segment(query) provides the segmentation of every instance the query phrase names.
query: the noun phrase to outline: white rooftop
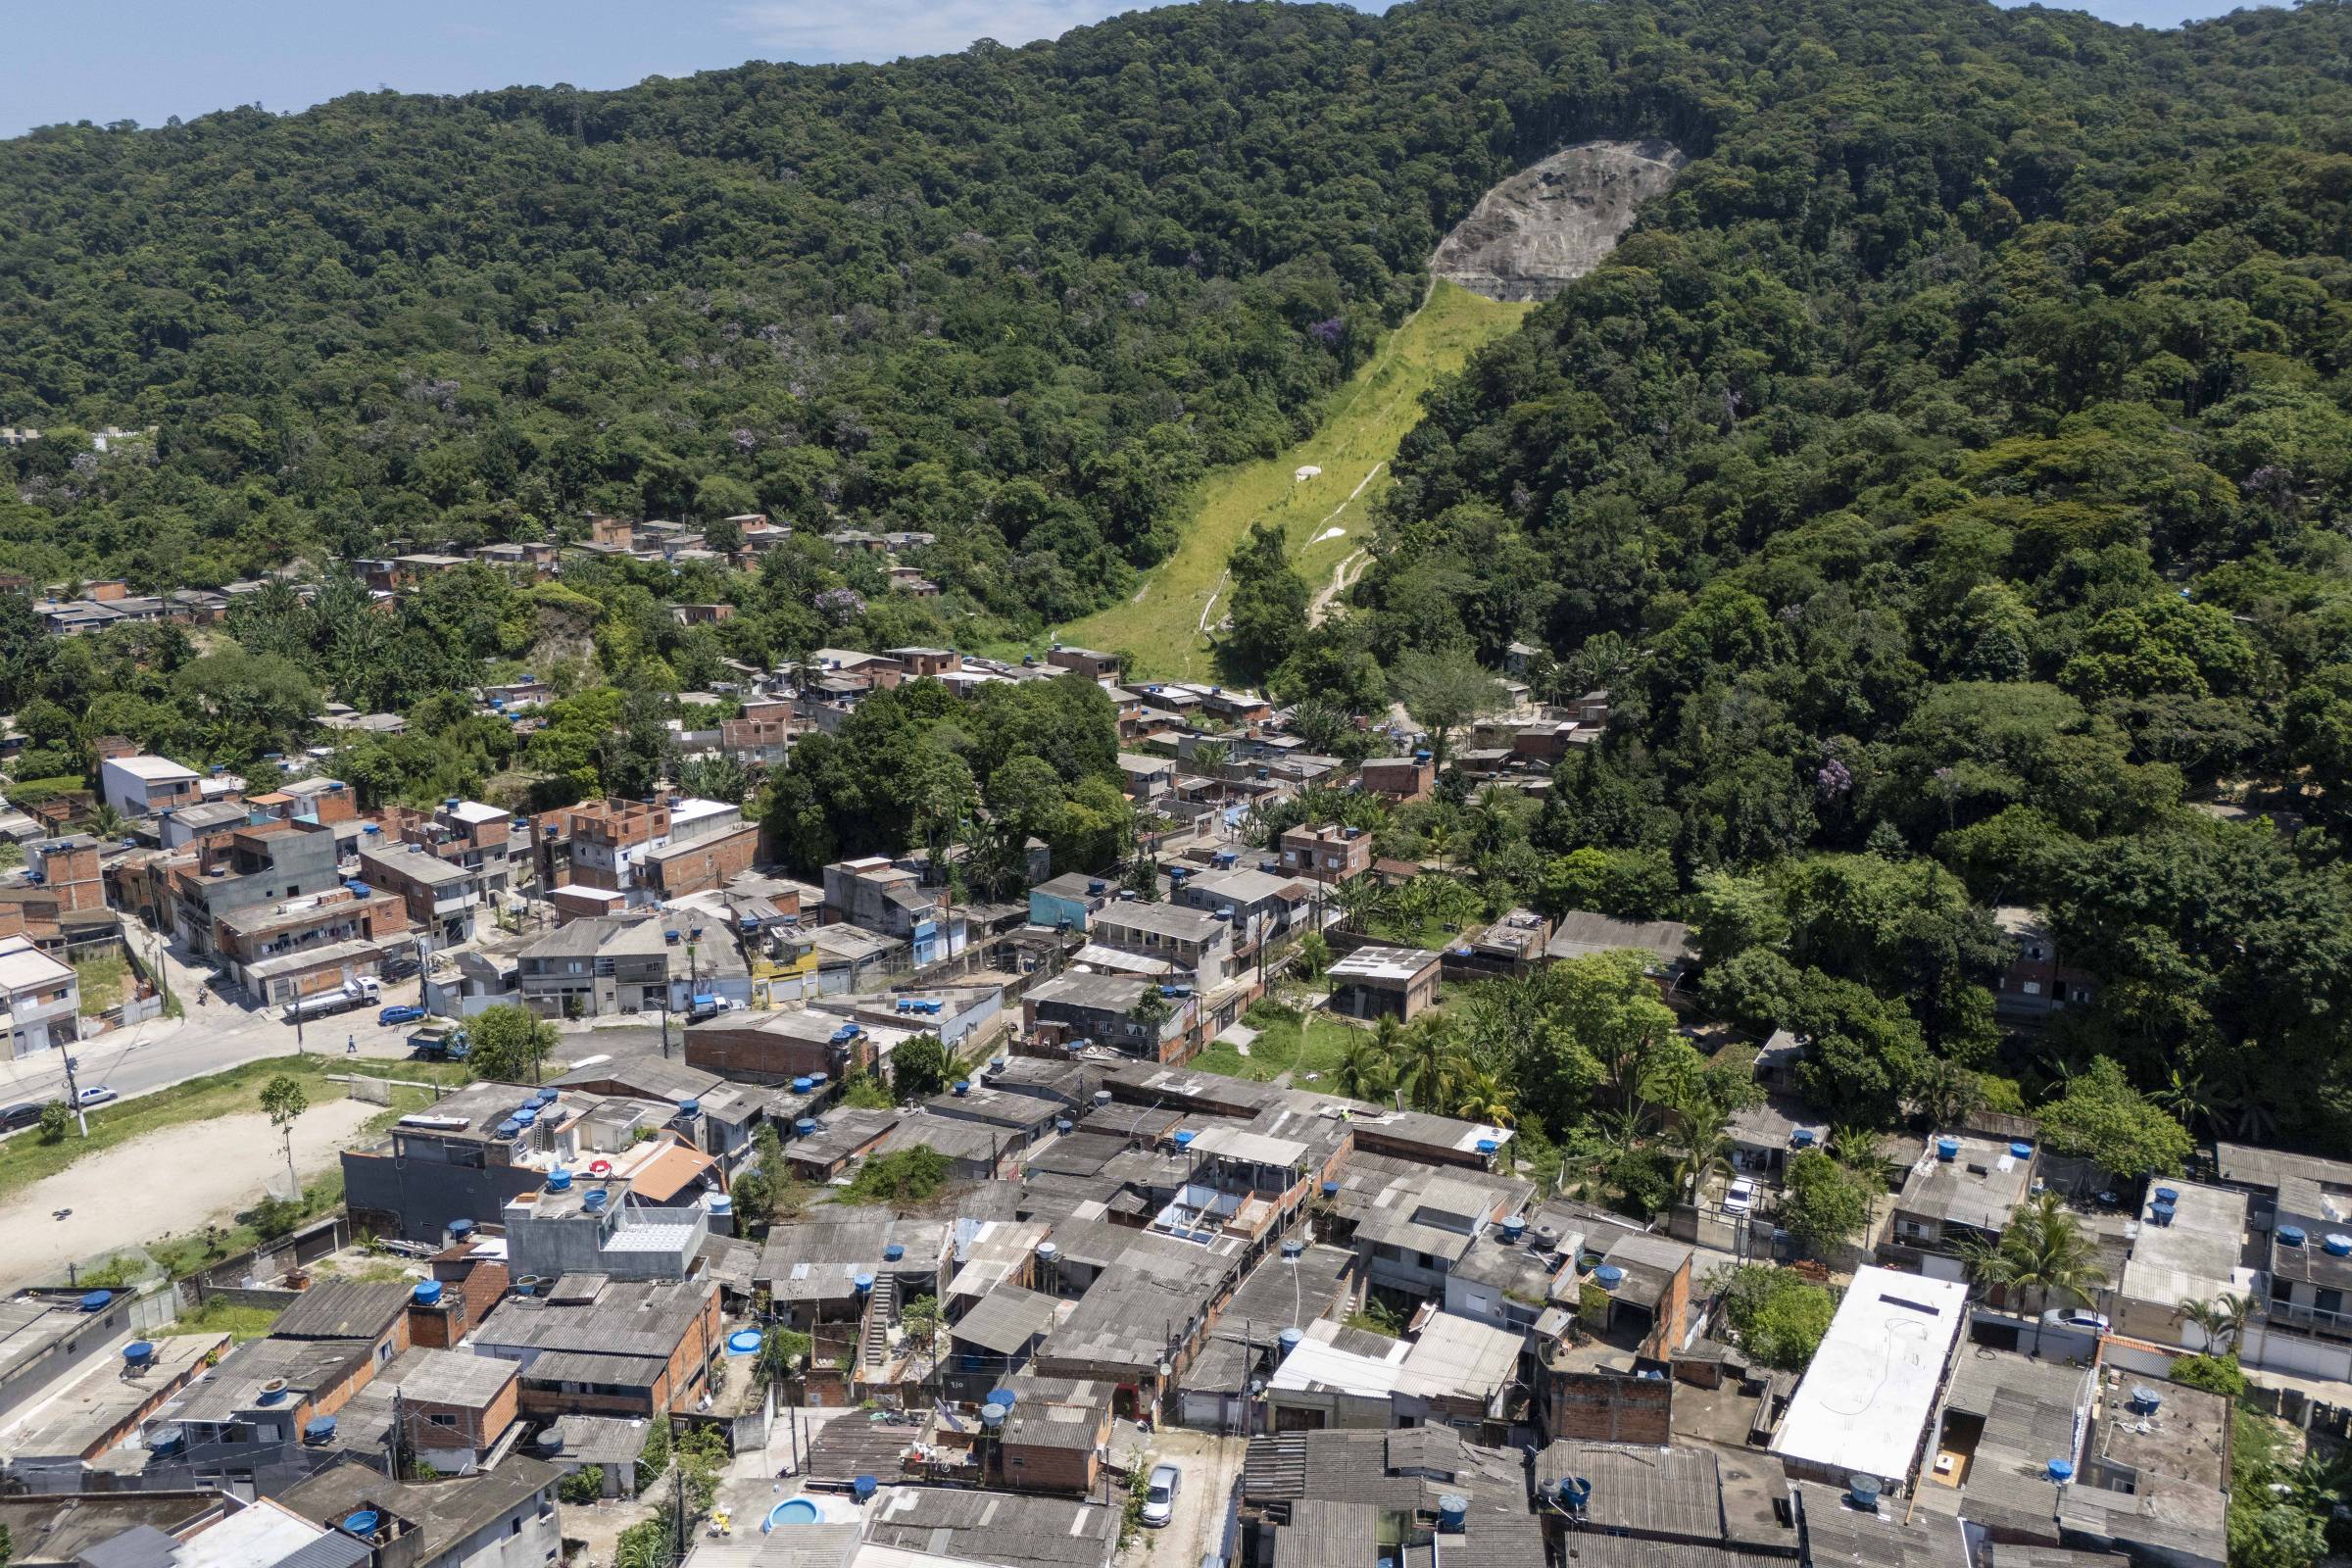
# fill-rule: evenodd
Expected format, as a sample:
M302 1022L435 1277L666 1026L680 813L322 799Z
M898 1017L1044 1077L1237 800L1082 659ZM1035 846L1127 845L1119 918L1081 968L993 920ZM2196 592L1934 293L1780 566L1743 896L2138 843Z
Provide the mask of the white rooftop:
M1372 946L1359 949L1334 963L1327 972L1331 980L1356 979L1378 979L1405 983L1439 961L1439 955L1416 949Z
M1967 1319L1968 1285L1866 1266L1858 1271L1796 1391L1770 1448L1787 1463L1815 1466L1834 1473L1875 1475L1904 1486L1923 1432L1934 1415L1944 1367Z
M278 1563L292 1557L328 1534L323 1528L266 1498L220 1520L189 1538L173 1555L174 1568L248 1568Z
M13 937L0 942L0 991L15 993L67 983L75 977L74 969L38 951L27 938Z
M470 826L494 821L511 815L507 810L482 803L471 801L462 801L454 808L447 808L446 814L458 821Z
M152 782L195 779L199 776L195 770L165 758L149 755L133 755L107 759L107 764L141 780Z

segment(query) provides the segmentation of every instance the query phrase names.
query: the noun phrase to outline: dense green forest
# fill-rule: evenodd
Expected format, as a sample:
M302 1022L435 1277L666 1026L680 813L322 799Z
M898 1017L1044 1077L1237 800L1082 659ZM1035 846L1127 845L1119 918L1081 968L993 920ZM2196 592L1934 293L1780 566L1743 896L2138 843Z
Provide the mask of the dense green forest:
M302 741L319 696L424 716L408 737L347 744L337 761L374 799L528 780L540 799L641 786L662 768L671 692L818 646L1018 639L1119 599L1168 547L1200 473L1280 450L1420 296L1431 246L1503 173L1588 135L1664 135L1693 160L1612 258L1439 391L1400 455L1369 572L1318 627L1277 550L1237 555L1231 672L1270 684L1315 746L1353 751L1396 697L1446 745L1488 699L1478 670L1526 641L1544 695L1612 688L1614 726L1540 805L1448 787L1430 807L1315 801L1440 863L1488 910L1517 900L1695 921L1718 1013L1813 1036L1815 1086L1867 1118L1976 1095L2169 1162L2150 1103L2179 1125L2340 1149L2352 1141L2352 15L2336 3L2241 14L2165 34L1955 0L1782 4L1427 0L1374 17L1333 7L1212 3L1135 15L1043 45L865 68L752 67L612 93L525 88L447 100L359 95L293 118L240 111L168 128L56 127L0 146L0 420L52 432L0 458L0 566L172 588L390 545L567 536L585 509L715 520L762 509L804 528L754 573L583 562L535 589L475 570L376 616L333 574L318 606L275 592L239 608L223 644L158 629L60 645L0 605L0 693L60 773L113 731L240 763ZM804 753L760 803L794 863L986 818L1092 862L1128 833L1088 700L1074 693L956 715L915 690ZM2100 994L2028 1054L1991 1018L1996 905L2038 905ZM560 677L554 724L523 742L441 694L527 658ZM947 592L918 602L810 536L840 520L935 531L910 558ZM1511 1054L1592 1008L1566 992L1481 1025ZM1571 1122L1584 1102L1531 1069L1510 1081ZM724 626L675 625L677 599L735 604ZM77 431L110 423L158 431L97 455Z

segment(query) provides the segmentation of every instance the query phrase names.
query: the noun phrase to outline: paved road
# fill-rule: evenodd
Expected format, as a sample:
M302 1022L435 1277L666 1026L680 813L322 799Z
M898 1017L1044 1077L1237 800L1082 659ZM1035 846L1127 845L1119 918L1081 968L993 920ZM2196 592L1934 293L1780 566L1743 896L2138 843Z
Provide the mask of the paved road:
M191 967L168 950L165 960L173 995L185 1008L184 1018L160 1018L79 1043L74 1052L78 1084L85 1088L102 1084L127 1099L265 1057L295 1054L299 1031L282 1020L282 1009L254 1010L215 993L199 1004L207 970ZM406 1027L384 1028L375 1023L375 1006L305 1024L299 1033L300 1048L332 1055L344 1055L348 1040L364 1055L398 1058L409 1055ZM64 1098L66 1091L63 1053L44 1052L12 1063L0 1063L0 1104ZM385 987L384 1004L415 1001L421 982L412 980ZM128 926L132 940L151 960L155 948L153 935L133 922Z

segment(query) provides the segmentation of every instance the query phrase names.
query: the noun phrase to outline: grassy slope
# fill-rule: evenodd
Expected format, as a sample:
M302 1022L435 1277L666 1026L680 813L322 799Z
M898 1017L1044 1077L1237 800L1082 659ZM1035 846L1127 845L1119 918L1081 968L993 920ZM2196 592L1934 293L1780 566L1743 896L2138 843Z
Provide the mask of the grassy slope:
M1473 350L1514 328L1532 307L1494 302L1441 280L1423 309L1384 342L1378 354L1335 398L1323 424L1308 438L1275 458L1218 473L1202 486L1178 552L1151 573L1138 599L1062 627L1061 638L1077 645L1129 651L1136 659L1135 675L1202 679L1214 674L1202 615L1211 625L1222 615L1224 563L1253 522L1266 519L1284 528L1294 561L1315 590L1325 587L1339 564L1367 542L1372 504L1388 484L1386 465L1421 414L1421 395L1445 375L1457 371ZM1296 468L1320 466L1322 474L1301 484L1294 479ZM1339 539L1317 540L1333 526L1348 530ZM1356 490L1377 466L1378 475Z

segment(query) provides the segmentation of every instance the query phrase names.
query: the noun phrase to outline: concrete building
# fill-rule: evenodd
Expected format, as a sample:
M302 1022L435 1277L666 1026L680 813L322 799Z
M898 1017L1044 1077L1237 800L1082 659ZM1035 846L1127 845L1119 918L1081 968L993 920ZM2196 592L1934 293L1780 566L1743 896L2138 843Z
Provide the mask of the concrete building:
M126 817L152 818L164 810L196 805L200 800L198 772L168 759L147 755L132 755L102 760L99 771L101 800Z
M1360 948L1334 963L1328 973L1331 1009L1357 1018L1396 1017L1400 1021L1410 1021L1434 1004L1442 970L1442 956L1417 949L1372 946Z
M490 899L489 872L439 857L429 845L413 842L387 848L363 850L359 858L361 876L368 884L401 896L410 921L438 947L469 942L476 933L481 906Z
M0 1025L5 1028L9 1054L18 1059L73 1045L79 1037L80 995L76 970L43 953L26 936L0 938Z
M924 888L915 873L879 856L826 865L823 872L825 922L845 922L867 931L909 942L912 965L918 970L964 951L964 915L948 904L945 888Z
M1277 844L1282 872L1331 885L1349 882L1369 869L1373 856L1373 838L1362 829L1329 824L1318 826L1300 826L1285 829Z
M2036 1146L1971 1133L1946 1131L1929 1138L1926 1152L1908 1172L1894 1203L1891 1225L1879 1250L1881 1260L1945 1280L1962 1280L1965 1271L1958 1248L1963 1239L1996 1243L2031 1189L2036 1162Z
M405 1568L531 1568L560 1560L562 1534L556 1492L563 1472L528 1455L509 1454L493 1469L468 1477L420 1484L391 1481L369 1464L351 1459L317 1474L282 1494L275 1502L330 1530L329 1538L362 1546L368 1552L359 1562ZM354 1515L372 1515L375 1532L363 1542L347 1530Z
M293 817L257 822L197 842L193 860L173 863L164 875L171 923L180 939L199 956L220 951L216 920L222 913L318 895L341 886L337 834L329 824Z
M1180 1061L1189 1056L1196 1042L1197 997L1167 995L1154 983L1130 976L1072 972L1059 975L1031 990L1023 1000L1025 1035L1062 1045L1082 1041L1153 1061ZM1149 994L1162 1004L1158 1018L1137 1015Z
M517 1196L503 1210L511 1274L552 1281L564 1275L595 1275L622 1281L674 1281L686 1278L710 1235L708 1212L703 1203L656 1206L633 1200L630 1178L579 1176L562 1170L551 1174L539 1192ZM704 1170L711 1167L710 1157L671 1144L660 1146L699 1159Z
M1967 1284L1866 1266L1858 1270L1772 1439L1771 1449L1791 1479L1843 1485L1852 1474L1876 1476L1889 1494L1900 1494L1919 1476L1937 1406L1961 1343L1968 1315Z
M231 979L267 1005L340 987L348 979L379 974L385 959L415 950L407 906L394 892L336 888L306 897L225 910L214 917L214 942Z
M620 1012L668 1012L684 1017L709 1016L721 1003L748 1007L752 990L750 969L725 930L698 925L689 919L609 915L574 919L522 947L516 954L517 985L521 1004L546 1017L598 1016Z
M520 1362L522 1413L529 1418L570 1413L651 1417L691 1407L707 1386L709 1364L723 1351L718 1286L709 1281L659 1283L618 1282L588 1275L555 1281L545 1295L510 1298L479 1326L472 1339L475 1352Z
M1177 978L1200 990L1211 990L1227 981L1233 967L1232 920L1219 913L1180 905L1120 900L1108 904L1096 914L1089 927L1089 943L1168 962L1174 966Z
M38 1393L104 1358L112 1360L129 1334L132 1295L123 1292L94 1291L85 1293L27 1293L0 1302L0 1425L10 1422Z

